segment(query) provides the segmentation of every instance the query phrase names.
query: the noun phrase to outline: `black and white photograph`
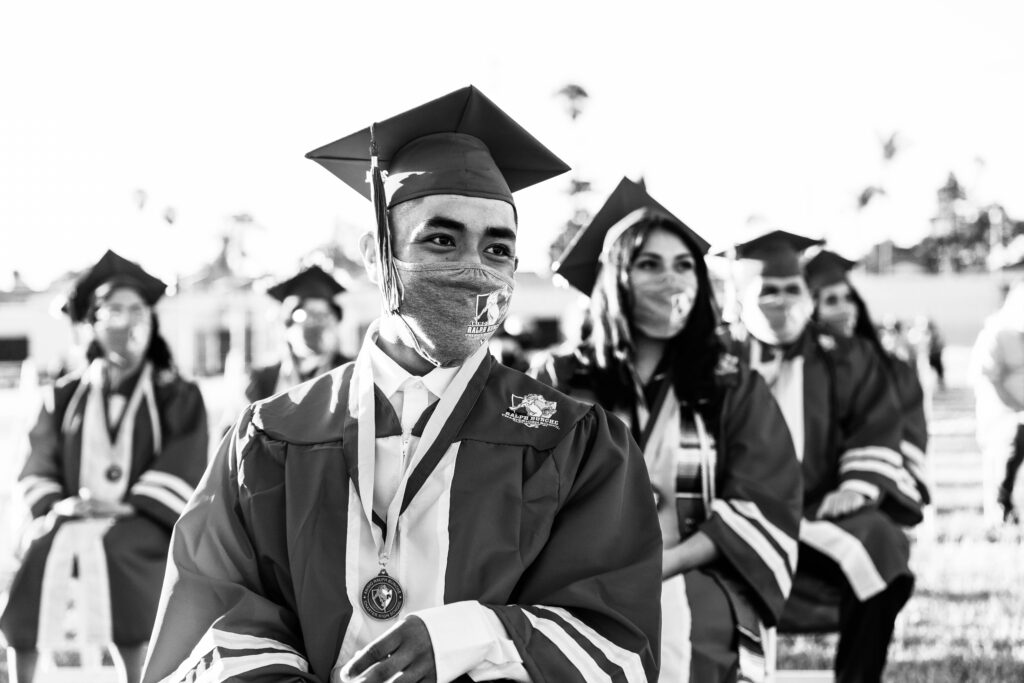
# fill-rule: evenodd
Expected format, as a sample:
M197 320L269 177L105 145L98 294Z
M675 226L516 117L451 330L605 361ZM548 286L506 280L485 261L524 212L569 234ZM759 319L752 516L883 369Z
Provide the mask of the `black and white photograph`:
M1021 683L1024 679L1024 373L1024 5L1009 0L881 2L517 2L142 2L42 0L0 10L0 683Z

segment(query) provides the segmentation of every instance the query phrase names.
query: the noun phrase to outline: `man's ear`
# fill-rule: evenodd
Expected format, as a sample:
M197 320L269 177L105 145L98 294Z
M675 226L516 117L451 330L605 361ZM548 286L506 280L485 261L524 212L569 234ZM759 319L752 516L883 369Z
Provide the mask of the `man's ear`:
M513 272L517 272L518 270L519 261L518 257L514 257L514 265Z
M367 232L362 235L359 241L359 248L362 258L365 271L369 280L375 284L379 284L378 281L377 269L378 257L376 243L376 236L371 232Z

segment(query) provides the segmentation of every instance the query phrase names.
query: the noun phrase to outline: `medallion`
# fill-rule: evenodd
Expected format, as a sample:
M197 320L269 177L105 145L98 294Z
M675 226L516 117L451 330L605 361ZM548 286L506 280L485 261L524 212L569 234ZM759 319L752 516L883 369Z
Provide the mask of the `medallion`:
M363 588L361 601L364 612L373 619L384 620L391 619L398 615L404 605L404 593L399 583L382 568L379 574L368 581Z
M117 482L121 477L123 473L121 468L116 465L112 465L106 470L105 475L109 482Z

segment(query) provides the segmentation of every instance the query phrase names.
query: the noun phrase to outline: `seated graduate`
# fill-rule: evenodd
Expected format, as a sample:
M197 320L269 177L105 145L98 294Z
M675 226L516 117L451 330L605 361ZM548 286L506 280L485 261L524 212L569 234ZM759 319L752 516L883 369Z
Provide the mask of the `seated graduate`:
M272 396L351 361L339 352L338 326L344 313L334 297L345 291L344 287L320 267L315 265L301 271L296 275L268 289L267 294L282 303L282 318L285 329L285 350L280 360L269 365L252 367L245 393L246 400L250 403Z
M718 317L704 256L708 244L646 193L645 188L624 178L591 223L574 238L554 270L591 298L589 337L575 348L536 359L532 374L574 397L602 405L626 421L643 450L658 502L663 540L662 644L660 682L760 680L765 675L761 627L774 625L787 599L797 561L797 538L802 509L801 474L786 424L763 380L728 353L718 334Z
M909 567L909 543L901 525L917 523L921 516L920 495L904 465L899 448L903 431L900 405L879 353L867 342L857 337L845 339L828 334L812 322L813 302L800 265L800 252L821 242L778 229L735 247L743 266L752 269L738 285L741 323L733 348L765 377L789 427L804 478L804 518L800 528L800 553L796 581L781 622L785 630L839 629L840 635L835 664L837 681L880 681L896 617L913 590L913 576ZM838 617L833 619L836 610L802 611L820 603L822 587L832 588L838 602Z
M34 517L24 558L15 578L0 626L10 647L12 682L27 683L33 679L39 646L51 647L62 640L67 582L77 561L80 580L87 581L89 595L108 604L93 606L88 632L95 643L115 643L122 681L138 681L157 609L173 523L187 503L206 466L208 437L206 414L199 388L176 373L169 348L161 335L154 306L166 291L166 284L110 250L75 282L63 310L73 322L87 324L93 337L87 351L88 367L58 379L30 434L31 450L18 482ZM84 572L83 565L106 567L106 577ZM98 613L109 612L111 621L103 623Z
M804 268L808 285L814 299L814 320L827 332L837 337L846 338L856 336L867 341L879 354L896 391L902 408L903 430L900 446L904 469L911 475L920 496L920 505L927 505L930 501L929 481L925 456L928 438L928 430L924 402L924 394L917 370L916 359L907 354L905 348L894 345L887 346L879 334L863 298L850 281L847 274L857 263L823 248L805 263Z
M360 241L367 272L380 287L384 312L372 326L354 362L247 409L224 442L201 488L175 529L172 559L144 680L187 681L207 670L211 680L268 681L514 680L519 681L655 681L657 674L661 541L643 457L619 420L493 361L486 344L504 318L513 292L518 222L512 192L565 172L565 165L474 87L467 87L313 151L308 155L374 202L378 231Z

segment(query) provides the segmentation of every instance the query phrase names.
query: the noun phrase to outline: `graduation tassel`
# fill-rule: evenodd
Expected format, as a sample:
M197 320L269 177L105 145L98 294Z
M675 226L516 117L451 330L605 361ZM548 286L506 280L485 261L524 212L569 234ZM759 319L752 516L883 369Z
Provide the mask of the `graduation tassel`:
M379 165L377 149L374 132L374 125L370 125L371 187L371 198L374 205L377 228L378 261L377 268L385 308L388 313L397 313L402 296L402 285L400 277L394 264L387 207L387 202L382 175Z

